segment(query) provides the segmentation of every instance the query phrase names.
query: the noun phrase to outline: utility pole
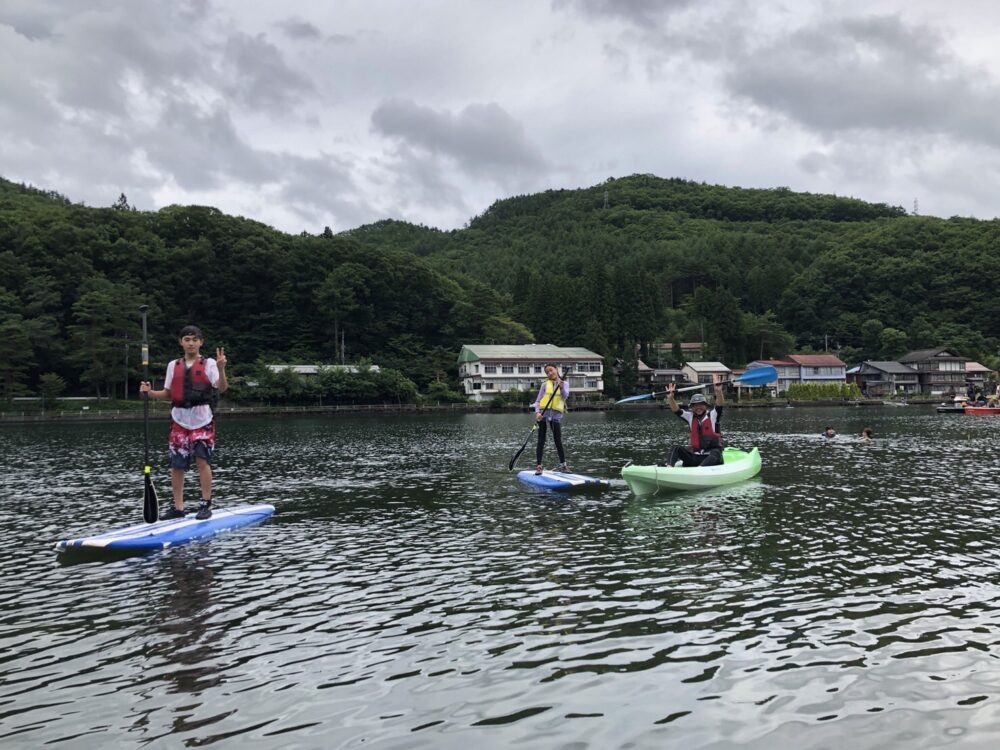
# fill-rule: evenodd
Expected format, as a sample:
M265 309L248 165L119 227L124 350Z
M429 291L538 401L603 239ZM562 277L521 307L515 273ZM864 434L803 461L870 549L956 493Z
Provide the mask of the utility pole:
M828 344L828 335L824 333L824 351L827 352L829 351Z
M123 396L123 400L128 400L128 348L129 350L128 335L126 331L125 335L124 350L124 375Z

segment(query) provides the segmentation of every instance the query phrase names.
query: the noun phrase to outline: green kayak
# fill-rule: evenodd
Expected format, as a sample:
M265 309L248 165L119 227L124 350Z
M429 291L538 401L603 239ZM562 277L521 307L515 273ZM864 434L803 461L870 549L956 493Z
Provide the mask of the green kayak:
M628 465L622 469L622 476L634 494L640 496L653 494L661 490L675 491L708 488L744 481L758 474L761 468L761 460L757 447L748 452L732 448L726 448L723 453L723 464L707 467L669 467L653 465L646 466Z

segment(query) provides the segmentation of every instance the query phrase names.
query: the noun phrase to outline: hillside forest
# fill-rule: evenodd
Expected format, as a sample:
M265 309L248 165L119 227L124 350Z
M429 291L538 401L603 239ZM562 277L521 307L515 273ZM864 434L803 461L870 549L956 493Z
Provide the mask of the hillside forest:
M204 206L171 206L155 211L137 211L123 194L110 208L86 207L54 192L0 179L0 400L35 394L118 397L139 378L140 304L149 304L152 369L162 377L167 361L179 353L175 337L182 324L197 323L207 333L206 353L225 345L234 382L257 382L293 399L303 395L292 375L270 376L261 367L267 363L375 363L383 372L353 385L345 375L331 376L332 400L458 398L455 360L462 343L546 343L589 348L605 356L609 394L631 392L637 357L652 365L676 365L681 341L706 341L708 356L732 366L789 353L831 351L847 362L894 358L912 349L946 345L993 368L999 365L1000 222L909 215L900 207L793 191L731 188L637 174L580 190L557 190L499 200L461 229L447 231L390 220L335 233L328 228L293 235Z

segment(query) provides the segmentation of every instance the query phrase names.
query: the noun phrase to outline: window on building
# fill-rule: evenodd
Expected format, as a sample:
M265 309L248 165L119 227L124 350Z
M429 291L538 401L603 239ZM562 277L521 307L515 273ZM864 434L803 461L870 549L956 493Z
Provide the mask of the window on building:
M535 364L534 366L533 364L533 372L536 374L541 374L543 371L543 365L539 364Z
M531 370L530 365L518 365L517 372L518 370L518 374L530 374Z
M494 383L488 381L485 385L486 390L493 390L494 388Z
M485 374L494 374L497 372L496 365L485 365L484 370Z
M472 385L473 390L481 390L482 386L482 382L473 382Z
M506 364L501 366L501 372L504 374L514 374L514 365L511 364L509 365Z
M598 380L585 380L585 387L589 389L598 389Z
M475 364L477 365L474 365L474 372L478 374L479 372L479 364Z

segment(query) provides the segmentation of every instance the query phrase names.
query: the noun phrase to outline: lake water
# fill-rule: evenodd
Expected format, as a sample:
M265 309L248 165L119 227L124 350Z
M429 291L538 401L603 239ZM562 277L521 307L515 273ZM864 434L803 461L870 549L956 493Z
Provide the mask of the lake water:
M604 494L567 496L536 491L518 482L505 466L530 429L529 415L223 421L217 457L217 501L222 504L270 502L278 511L268 523L160 553L109 561L59 560L53 542L141 520L142 424L3 426L0 430L0 541L6 566L0 584L0 748L72 744L88 747L431 748L994 748L1000 745L1000 572L996 453L1000 419L935 414L931 407L729 410L724 423L732 445L759 447L765 464L759 479L715 491L637 499L617 477L624 462L652 463L684 436L682 423L663 411L570 414L564 435L573 469L617 479ZM163 459L166 424L152 426L157 458ZM162 499L169 494L167 473L160 459L155 472ZM843 434L828 446L818 436L828 423ZM876 432L872 445L854 439L866 425ZM530 447L519 468L534 464Z

